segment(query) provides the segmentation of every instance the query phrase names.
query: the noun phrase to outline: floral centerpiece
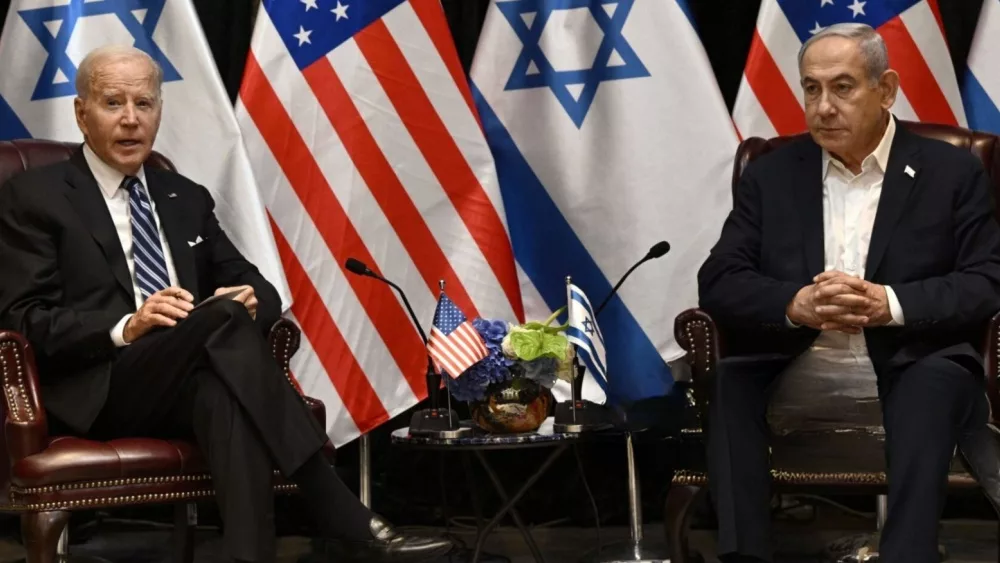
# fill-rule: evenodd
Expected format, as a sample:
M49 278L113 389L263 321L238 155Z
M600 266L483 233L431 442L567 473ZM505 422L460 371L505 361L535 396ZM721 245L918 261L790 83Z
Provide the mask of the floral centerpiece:
M449 391L455 399L469 402L474 423L483 429L494 433L526 432L535 430L544 420L554 399L550 390L558 378L572 381L573 349L563 332L565 326L550 326L563 309L559 309L545 321L514 324L502 320L477 318L472 321L472 325L483 339L488 351L487 356L471 366L457 378L446 378Z

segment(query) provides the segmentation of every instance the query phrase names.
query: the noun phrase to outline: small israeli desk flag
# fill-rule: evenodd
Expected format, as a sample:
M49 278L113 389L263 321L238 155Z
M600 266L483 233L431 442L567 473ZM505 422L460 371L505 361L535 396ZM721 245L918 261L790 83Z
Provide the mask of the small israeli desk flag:
M567 283L567 299L568 325L566 332L568 339L576 348L577 354L601 388L607 393L607 365L604 339L597 324L593 308L584 292L579 288L571 283Z

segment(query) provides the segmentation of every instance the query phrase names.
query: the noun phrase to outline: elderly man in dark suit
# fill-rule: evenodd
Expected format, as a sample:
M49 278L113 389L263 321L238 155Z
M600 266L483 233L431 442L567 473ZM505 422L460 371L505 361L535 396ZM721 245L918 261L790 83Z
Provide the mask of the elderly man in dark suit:
M889 68L886 46L876 31L859 23L827 27L801 47L800 72L810 137L758 158L744 171L720 239L699 273L700 303L724 329L731 356L721 362L710 414L709 472L720 524L719 551L726 562L770 561L769 467L766 422L767 389L780 377L793 378L818 373L877 377L885 430L889 488L888 520L883 531L880 556L887 563L936 563L938 520L944 504L948 468L956 443L985 426L989 409L984 394L983 360L977 352L987 320L1000 309L1000 228L994 219L990 183L979 161L965 150L907 133L889 112L898 91L899 76Z
M412 560L436 556L451 548L447 540L403 535L360 503L345 486L320 451L327 438L269 352L264 335L280 314L279 294L235 248L216 220L208 190L175 173L144 167L160 124L162 71L148 55L131 47L106 47L90 53L80 65L77 80L76 118L86 141L68 162L26 172L0 187L0 325L24 333L35 349L41 372L45 406L53 418L78 434L104 438L138 435L193 436L206 455L220 504L227 550L237 561L273 561L275 556L271 471L274 466L299 485L332 554L369 560ZM199 308L194 304L213 294L222 298Z

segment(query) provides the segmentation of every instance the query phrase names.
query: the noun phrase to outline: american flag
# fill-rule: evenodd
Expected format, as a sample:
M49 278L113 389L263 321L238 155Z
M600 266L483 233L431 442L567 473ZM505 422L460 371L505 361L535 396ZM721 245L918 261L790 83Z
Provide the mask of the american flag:
M830 24L847 22L867 23L878 31L887 44L890 66L900 74L900 91L891 110L900 119L966 126L966 118L944 32L937 0L763 0L743 77L733 111L733 119L742 137L758 136L766 138L803 132L806 128L797 59L799 48L809 37Z
M433 325L428 341L428 350L436 368L446 374L455 379L471 366L487 356L488 351L482 338L462 312L446 295L442 293L434 316Z
M287 314L302 327L304 338L291 366L305 393L326 402L330 437L339 446L425 399L426 350L398 297L384 284L345 272L344 261L353 256L402 286L420 320L432 320L441 278L456 304L470 315L523 320L521 296L493 162L439 0L264 0L259 11L236 111L294 302Z

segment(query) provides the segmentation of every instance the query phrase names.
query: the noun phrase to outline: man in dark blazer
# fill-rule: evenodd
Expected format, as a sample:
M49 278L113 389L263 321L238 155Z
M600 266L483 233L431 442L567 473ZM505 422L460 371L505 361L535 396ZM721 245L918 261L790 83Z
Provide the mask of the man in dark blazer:
M193 436L208 460L224 524L225 543L231 557L239 561L273 561L276 555L271 473L274 466L299 485L333 556L369 560L412 560L435 556L451 548L448 540L404 535L367 509L340 480L321 452L327 437L272 357L264 335L281 314L278 293L232 244L214 217L212 196L204 188L175 173L143 166L151 151L160 121L162 71L148 55L131 47L105 47L90 53L79 66L75 112L86 142L67 162L27 171L0 188L0 326L22 332L33 345L40 370L44 404L53 419L77 434L104 439L133 436ZM221 298L197 307L206 297Z
M719 518L719 552L727 562L770 561L770 485L766 419L767 391L779 377L800 377L819 372L831 378L848 371L877 378L885 431L889 489L888 520L881 536L880 557L886 563L926 563L938 561L938 520L944 505L948 467L958 440L985 427L989 409L984 394L983 360L978 351L987 322L1000 308L1000 229L994 218L991 184L979 160L966 151L906 132L889 112L898 90L899 76L889 68L885 43L869 26L842 23L825 29L804 44L799 59L809 137L754 160L743 173L720 238L699 273L700 302L725 332L728 357L721 360L710 412L709 479Z

